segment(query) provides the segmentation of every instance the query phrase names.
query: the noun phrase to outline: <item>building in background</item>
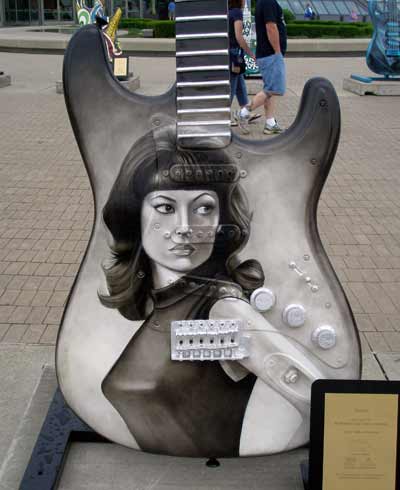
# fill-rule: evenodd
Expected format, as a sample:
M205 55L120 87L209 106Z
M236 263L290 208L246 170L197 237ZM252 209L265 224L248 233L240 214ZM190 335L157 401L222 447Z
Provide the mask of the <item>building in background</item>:
M316 19L327 20L333 20L352 21L351 15L352 11L356 12L360 21L369 20L368 13L368 0L278 0L278 1L282 8L291 11L299 21L304 19L304 13L307 6L309 4L316 15ZM254 11L256 0L251 0L252 11Z
M76 18L76 9L75 0L0 0L0 26L25 25L38 25L74 23ZM323 20L338 20L351 21L351 12L356 11L359 20L368 20L367 0L278 0L282 8L290 10L298 19L303 19L306 6L309 2L318 19ZM162 19L168 19L168 0L104 0L107 14L115 11L117 7L121 7L124 17L150 17ZM92 7L92 0L87 0L87 5Z
M339 20L350 21L352 11L355 11L358 15L360 20L367 20L368 14L367 1L361 0L289 0L278 0L282 8L290 10L295 15L297 19L303 19L305 10L308 4L310 5L317 18L324 20Z
M25 25L37 25L74 23L76 19L76 9L75 0L0 0L0 26ZM117 7L121 7L123 13L123 17L143 17L168 18L167 7L167 0L104 0L106 11L109 14L115 11ZM92 6L92 0L87 0L86 5Z

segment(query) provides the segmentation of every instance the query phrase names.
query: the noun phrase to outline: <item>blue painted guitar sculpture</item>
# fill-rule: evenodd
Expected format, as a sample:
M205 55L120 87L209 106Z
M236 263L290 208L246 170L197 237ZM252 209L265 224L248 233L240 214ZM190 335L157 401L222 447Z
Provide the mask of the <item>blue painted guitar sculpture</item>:
M318 236L316 216L317 204L336 151L340 129L340 110L337 96L330 82L317 77L306 84L296 120L285 133L269 140L250 141L231 134L229 71L226 0L181 0L177 2L176 85L162 95L153 98L127 92L110 71L102 32L95 26L84 27L71 39L64 61L64 85L67 108L93 190L96 213L92 236L65 312L57 344L57 371L60 387L69 405L87 424L111 440L135 449L172 455L213 457L269 454L299 447L308 441L311 382L319 378L358 378L360 374L360 345L351 310ZM81 87L90 87L92 97Z
M396 0L369 0L368 9L374 28L374 32L373 37L369 45L366 57L367 64L370 70L387 78L400 75L400 3Z

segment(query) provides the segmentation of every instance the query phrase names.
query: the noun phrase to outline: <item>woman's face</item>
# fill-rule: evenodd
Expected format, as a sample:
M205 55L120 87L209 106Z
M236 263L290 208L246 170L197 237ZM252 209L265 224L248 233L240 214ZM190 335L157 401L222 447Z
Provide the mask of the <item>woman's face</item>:
M143 202L141 212L141 227L142 245L149 258L157 264L176 272L186 273L196 268L208 260L212 252L219 220L219 200L217 195L214 191L194 190L161 190L148 193Z

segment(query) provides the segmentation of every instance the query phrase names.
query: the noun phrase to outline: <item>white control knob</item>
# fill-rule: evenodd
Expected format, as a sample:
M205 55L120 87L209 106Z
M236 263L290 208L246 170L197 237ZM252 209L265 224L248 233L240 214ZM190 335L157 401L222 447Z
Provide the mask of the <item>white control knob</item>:
M250 298L250 302L254 309L260 312L265 312L271 309L275 305L276 299L274 292L269 289L265 288L258 288L252 293Z
M326 325L327 326L321 326L315 329L312 334L312 341L316 344L321 348L326 350L333 348L336 344L336 332L334 328L330 326Z
M296 328L304 325L306 317L306 310L302 305L292 304L286 307L283 312L283 320L288 326Z

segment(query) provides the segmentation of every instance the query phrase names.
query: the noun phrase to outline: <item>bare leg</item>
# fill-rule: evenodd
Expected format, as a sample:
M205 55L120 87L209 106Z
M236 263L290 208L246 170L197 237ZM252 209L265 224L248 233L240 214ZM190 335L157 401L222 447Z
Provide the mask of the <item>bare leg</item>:
M276 96L271 95L266 98L264 105L265 115L266 119L274 118L275 117L276 107Z
M267 96L265 92L263 91L261 91L257 93L253 98L250 105L250 110L253 111L259 107L263 106L264 105L267 98Z

